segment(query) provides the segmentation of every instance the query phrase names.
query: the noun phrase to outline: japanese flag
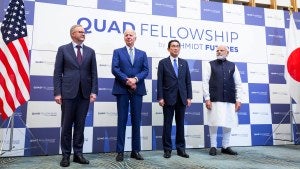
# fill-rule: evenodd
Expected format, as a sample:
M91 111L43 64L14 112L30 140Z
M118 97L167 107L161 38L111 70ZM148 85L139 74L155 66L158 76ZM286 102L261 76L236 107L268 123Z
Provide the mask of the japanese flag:
M297 30L295 22L293 17L293 13L290 16L289 31L288 29L286 48L287 52L285 66L285 77L289 92L291 97L294 99L297 104L297 108L299 111L300 105L300 55L300 35L299 37L300 32Z

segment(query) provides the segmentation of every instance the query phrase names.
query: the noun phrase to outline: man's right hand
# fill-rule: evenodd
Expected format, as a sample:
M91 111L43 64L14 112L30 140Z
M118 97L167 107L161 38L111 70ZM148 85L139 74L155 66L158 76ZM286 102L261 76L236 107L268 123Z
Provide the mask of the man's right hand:
M212 104L210 100L206 100L205 103L207 109L210 110L211 110L212 106Z
M62 100L61 95L57 95L59 96L55 96L55 98L54 98L56 103L60 105L62 104Z

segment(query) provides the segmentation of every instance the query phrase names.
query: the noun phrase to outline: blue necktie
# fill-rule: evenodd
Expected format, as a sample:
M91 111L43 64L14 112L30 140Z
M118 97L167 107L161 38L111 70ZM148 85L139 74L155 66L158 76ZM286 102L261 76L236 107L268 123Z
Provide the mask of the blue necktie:
M131 47L129 50L130 60L131 58L131 60L132 65L134 61L133 49Z
M178 76L178 68L176 59L174 59L173 62L173 66L176 76L177 78Z

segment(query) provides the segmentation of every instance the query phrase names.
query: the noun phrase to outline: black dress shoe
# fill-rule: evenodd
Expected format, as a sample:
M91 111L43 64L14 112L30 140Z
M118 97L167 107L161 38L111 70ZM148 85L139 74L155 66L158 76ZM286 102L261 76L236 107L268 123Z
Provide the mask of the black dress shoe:
M184 151L177 151L177 155L185 158L189 158L189 155Z
M131 158L135 158L137 160L144 160L144 159L139 152L133 151L132 151L130 156Z
M164 151L164 153L163 157L166 158L170 158L171 156L171 151Z
M232 155L238 155L238 153L234 151L229 147L225 148L227 149L222 148L221 151L222 153Z
M73 163L74 162L81 164L89 164L89 161L86 159L81 155L74 155L73 159Z
M70 164L70 157L68 156L63 156L62 160L60 162L60 166L63 167L68 167Z
M116 157L116 161L120 162L124 160L124 154L122 153L118 153Z
M211 147L209 153L209 155L213 156L217 155L217 149L215 147Z

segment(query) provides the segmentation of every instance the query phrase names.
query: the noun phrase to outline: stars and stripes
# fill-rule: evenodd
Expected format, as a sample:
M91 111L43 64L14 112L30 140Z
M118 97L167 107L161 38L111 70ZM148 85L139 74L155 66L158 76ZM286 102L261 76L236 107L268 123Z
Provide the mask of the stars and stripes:
M0 86L0 112L2 119L6 119L12 115L18 106L23 104L29 100L30 85L29 70L29 53L27 43L27 31L25 15L24 2L21 0L11 0L5 14L4 20L3 20L1 25L0 44Z

